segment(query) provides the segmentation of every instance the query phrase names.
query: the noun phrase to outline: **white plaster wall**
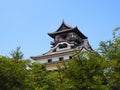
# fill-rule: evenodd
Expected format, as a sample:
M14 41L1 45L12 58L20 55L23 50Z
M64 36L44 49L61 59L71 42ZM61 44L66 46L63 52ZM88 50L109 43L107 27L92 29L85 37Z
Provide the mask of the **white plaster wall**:
M45 59L41 59L43 60L37 60L37 62L42 63L47 63L49 61Z
M58 61L58 57L53 57L52 60L52 62Z
M70 55L66 55L65 57L64 55L64 60L68 60Z
M51 58L41 59L42 60L37 60L37 62L42 63L48 63L48 59L52 59L52 63L53 62L59 61L59 58L61 57L65 58L62 60L68 60L70 58L68 57L73 55L64 55L64 56L55 57Z

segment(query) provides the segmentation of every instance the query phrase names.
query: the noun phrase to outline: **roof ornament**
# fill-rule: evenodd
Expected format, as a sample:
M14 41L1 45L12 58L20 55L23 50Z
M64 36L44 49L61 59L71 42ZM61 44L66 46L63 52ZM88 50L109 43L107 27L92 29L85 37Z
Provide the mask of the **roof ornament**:
M63 18L62 23L63 25L65 23Z

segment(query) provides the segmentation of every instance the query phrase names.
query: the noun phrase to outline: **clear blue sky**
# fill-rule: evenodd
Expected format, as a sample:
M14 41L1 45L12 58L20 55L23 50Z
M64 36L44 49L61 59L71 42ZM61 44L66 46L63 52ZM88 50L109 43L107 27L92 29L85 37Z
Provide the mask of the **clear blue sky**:
M28 58L34 55L39 55L46 52L50 49L50 41L52 41L52 39L46 34L49 32L54 32L61 24L63 19L69 25L73 26L78 26L79 30L87 36L90 43L93 49L97 49L99 46L99 42L101 41L105 41L112 38L112 33L113 29L119 26L120 26L120 0L0 0L0 55L5 55L9 56L9 52L12 50L15 50L17 46L21 46L21 50L24 54L25 56L23 57Z

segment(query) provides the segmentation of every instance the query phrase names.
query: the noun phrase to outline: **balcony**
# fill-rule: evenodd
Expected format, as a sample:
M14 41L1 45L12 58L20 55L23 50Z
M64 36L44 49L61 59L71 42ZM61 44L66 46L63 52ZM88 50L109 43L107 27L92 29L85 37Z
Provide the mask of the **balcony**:
M75 37L72 37L68 40L71 41L80 41L79 38Z

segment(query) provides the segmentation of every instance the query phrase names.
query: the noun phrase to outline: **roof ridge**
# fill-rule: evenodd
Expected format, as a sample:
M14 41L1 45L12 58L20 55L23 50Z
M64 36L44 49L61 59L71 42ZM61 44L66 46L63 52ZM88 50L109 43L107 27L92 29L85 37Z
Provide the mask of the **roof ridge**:
M57 32L62 30L71 29L75 28L65 23L63 19L61 26L60 24L60 27L55 31Z

